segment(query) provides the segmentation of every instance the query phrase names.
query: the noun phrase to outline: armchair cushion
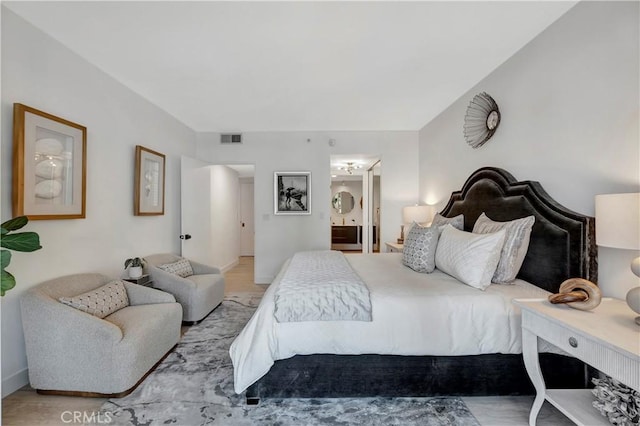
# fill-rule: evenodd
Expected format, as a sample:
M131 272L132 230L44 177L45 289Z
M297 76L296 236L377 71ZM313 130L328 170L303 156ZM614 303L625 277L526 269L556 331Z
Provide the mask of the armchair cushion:
M59 300L62 303L84 312L91 314L99 318L103 318L125 307L129 306L129 301L123 281L114 280L98 288L73 297L60 297Z
M190 276L194 274L194 272L190 263L188 259L181 259L175 262L158 265L158 268L183 278Z

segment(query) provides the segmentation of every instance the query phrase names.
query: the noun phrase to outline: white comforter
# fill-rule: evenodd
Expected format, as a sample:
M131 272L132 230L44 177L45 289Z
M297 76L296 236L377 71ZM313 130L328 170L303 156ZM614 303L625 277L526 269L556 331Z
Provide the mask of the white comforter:
M431 274L418 273L402 265L400 253L346 255L349 262L367 285L370 291L373 318L372 322L352 321L317 321L278 323L274 317L274 294L288 262L266 292L256 312L231 346L230 353L234 368L234 386L237 393L242 392L269 371L275 360L284 359L297 355L325 353L332 354L455 355L467 355L497 353L521 353L521 331L520 311L510 302L515 298L546 298L549 293L519 279L512 285L492 285L484 291L470 287L437 270Z
M296 253L291 259L288 267L280 280L274 296L275 306L274 314L277 322L351 320L358 321L371 321L371 307L369 290L357 273L352 268L342 252L323 250L321 251L307 251Z

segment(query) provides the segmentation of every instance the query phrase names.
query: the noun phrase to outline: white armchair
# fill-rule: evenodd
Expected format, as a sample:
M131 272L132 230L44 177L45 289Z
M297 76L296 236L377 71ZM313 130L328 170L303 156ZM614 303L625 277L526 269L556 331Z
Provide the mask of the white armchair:
M125 282L129 305L101 319L60 302L59 297L73 297L100 287L115 279L99 274L76 274L50 280L28 290L21 298L22 321L25 339L30 383L39 393L71 395L121 397L132 391L155 365L177 344L180 338L182 310L172 295L153 289Z
M174 263L185 258L169 253L145 256L147 272L151 275L154 287L174 295L177 302L183 306L183 322L188 323L199 322L221 303L224 297L225 285L224 277L219 268L206 265L186 259L190 264L193 271L193 275L182 277L159 268L159 266Z

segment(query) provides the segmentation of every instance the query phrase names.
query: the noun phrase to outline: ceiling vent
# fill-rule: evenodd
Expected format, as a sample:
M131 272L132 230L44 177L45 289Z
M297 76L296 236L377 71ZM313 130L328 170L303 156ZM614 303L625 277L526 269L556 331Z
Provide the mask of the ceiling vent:
M242 134L221 134L220 141L223 144L241 144L242 142Z

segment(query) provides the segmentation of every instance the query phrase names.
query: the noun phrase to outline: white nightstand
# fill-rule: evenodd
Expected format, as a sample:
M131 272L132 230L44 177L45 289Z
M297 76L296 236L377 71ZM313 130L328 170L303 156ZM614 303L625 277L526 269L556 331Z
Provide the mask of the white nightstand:
M397 252L402 253L403 251L403 244L388 242L384 243L386 244L387 252Z
M639 392L640 390L640 328L634 322L635 315L623 300L603 298L602 303L592 311L580 311L564 305L553 305L545 299L520 299L513 302L522 309L522 331L523 355L526 368L537 394L530 413L529 425L535 425L537 416L545 399L555 406L575 423L581 425L609 425L608 421L591 405L595 398L589 390L581 389L576 390L546 389L540 369L538 357L538 338L548 341L557 347Z

